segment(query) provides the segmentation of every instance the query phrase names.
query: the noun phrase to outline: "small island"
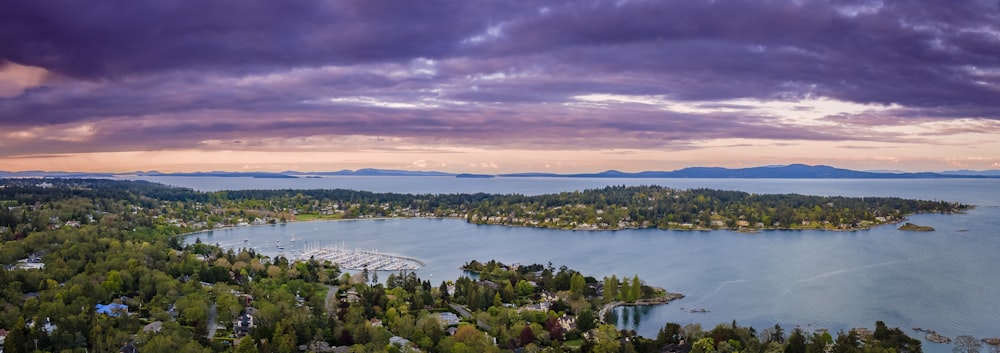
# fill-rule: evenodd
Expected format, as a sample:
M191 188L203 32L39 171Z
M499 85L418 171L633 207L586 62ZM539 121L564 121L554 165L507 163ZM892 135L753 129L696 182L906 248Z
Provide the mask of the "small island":
M908 222L906 222L906 223L898 228L899 230L904 231L917 231L924 232L935 231L935 228L928 226L924 226L918 225Z
M457 178L493 178L496 176L494 175L485 174L481 174L461 173L463 174L458 174L454 176Z

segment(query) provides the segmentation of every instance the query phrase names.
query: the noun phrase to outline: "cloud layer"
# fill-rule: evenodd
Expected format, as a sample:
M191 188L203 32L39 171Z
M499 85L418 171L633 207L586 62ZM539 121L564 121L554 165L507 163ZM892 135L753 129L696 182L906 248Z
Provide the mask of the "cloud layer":
M359 150L394 152L419 149L619 150L687 151L731 140L857 145L898 144L929 147L994 140L1000 135L1000 7L997 1L914 2L910 1L552 1L543 3L495 1L266 1L262 0L50 2L11 0L0 11L0 143L0 157L96 152L184 150L306 151ZM1000 160L1000 151L992 150L986 156Z

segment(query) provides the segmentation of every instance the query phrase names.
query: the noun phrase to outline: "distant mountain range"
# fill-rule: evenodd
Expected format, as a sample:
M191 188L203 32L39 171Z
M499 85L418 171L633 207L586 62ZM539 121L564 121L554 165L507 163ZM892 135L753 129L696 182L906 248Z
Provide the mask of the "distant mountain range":
M890 173L857 171L821 165L813 166L798 164L779 166L767 166L735 169L716 167L693 167L672 171L647 171L630 173L613 170L597 173L568 174L524 173L501 174L498 176L511 177L575 177L598 178L793 178L846 179L850 178L863 179L920 178L963 178L1000 177L1000 174L993 175L987 174L976 174L972 172L964 174L952 174L925 172L915 173ZM978 172L985 173L994 171Z
M108 178L116 176L112 173L97 173L75 172L49 171L26 171L14 172L0 171L0 178L18 178L41 177L64 178Z
M430 171L413 171L401 170L379 169L366 168L354 171L350 170L343 170L332 172L309 172L287 171L281 173L281 174L298 176L453 176L457 175L453 173Z
M978 176L985 176L1000 177L1000 170L985 170L981 171L969 170L955 170L951 171L945 171L941 174L957 175Z
M9 172L0 171L0 177L57 177L80 178L107 178L132 175L139 176L210 177L292 178L311 178L333 176L428 176L470 178L513 177L558 177L581 178L743 178L852 179L979 178L1000 178L1000 170L986 170L982 171L964 170L947 171L939 173L927 172L911 173L901 172L857 171L821 165L812 166L800 164L767 166L734 169L717 167L693 167L672 171L658 171L624 172L613 170L596 173L579 173L571 174L537 173L479 174L377 169L344 170L329 172L303 172L295 171L273 172L230 172L222 171L179 173L163 173L155 171L126 173L90 173L37 171Z

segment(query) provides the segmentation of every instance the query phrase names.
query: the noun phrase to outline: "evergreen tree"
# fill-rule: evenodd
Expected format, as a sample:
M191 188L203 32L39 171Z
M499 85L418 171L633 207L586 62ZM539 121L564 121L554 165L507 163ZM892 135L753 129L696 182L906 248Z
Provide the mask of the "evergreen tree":
M632 282L632 286L630 289L630 301L633 302L639 299L641 299L642 295L642 287L641 282L638 276L634 275Z
M14 327L11 328L7 335L4 346L6 351L15 352L26 352L30 351L28 340L28 331L26 327L26 322L23 316L18 318L18 320Z
M446 302L450 301L449 300L448 286L446 282L442 281L439 287L439 291L442 299Z
M604 302L611 302L615 300L617 296L618 286L619 285L616 276L612 275L611 277L605 277L603 289L603 296Z
M575 296L581 296L583 295L586 284L584 277L578 273L573 273L570 279L570 292Z
M807 348L805 335L803 333L800 328L795 328L792 332L788 339L788 342L784 349L784 353L806 353Z

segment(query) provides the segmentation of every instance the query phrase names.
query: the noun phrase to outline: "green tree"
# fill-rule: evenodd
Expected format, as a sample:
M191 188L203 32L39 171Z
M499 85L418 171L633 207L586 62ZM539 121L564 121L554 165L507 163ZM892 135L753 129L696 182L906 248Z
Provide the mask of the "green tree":
M572 295L578 297L583 295L583 291L586 286L585 278L579 273L574 273L570 279L570 291Z
M535 288L527 281L522 279L518 281L515 288L517 296L524 297L528 296L534 293Z
M616 327L612 325L603 324L596 329L593 337L594 345L592 352L597 353L615 353L620 351L621 345L619 341L619 333Z
M619 284L616 276L612 275L611 277L605 277L604 282L603 291L603 298L605 303L611 302L615 300L617 296L618 288Z
M114 294L122 292L123 282L120 272L116 270L112 270L108 272L107 279L101 284L109 294Z
M814 333L812 338L809 342L805 353L826 353L827 349L833 343L833 339L829 332L825 331L821 333Z
M597 323L597 315L594 311L587 309L583 309L577 316L576 325L577 323L577 329L582 332L586 332L596 327Z
M11 352L28 352L30 348L28 342L28 331L26 328L26 322L23 316L18 318L17 322L8 333L6 338L4 347Z
M806 353L807 347L805 335L803 333L800 328L795 328L792 332L784 349L784 353Z
M629 293L630 303L642 298L642 287L641 282L637 274L633 276L632 285L629 289Z
M656 342L657 346L662 346L668 344L674 344L679 343L679 341L682 336L681 331L681 327L679 324L671 322L667 322L664 327L660 329L657 335Z
M237 344L235 349L235 353L258 353L258 350L254 342L253 338L248 336L240 339L238 344Z
M692 344L692 348L691 353L711 353L715 352L715 340L710 337L705 337L698 340Z
M831 353L860 353L859 339L855 331L851 329L848 333L840 332L836 338L831 350Z

